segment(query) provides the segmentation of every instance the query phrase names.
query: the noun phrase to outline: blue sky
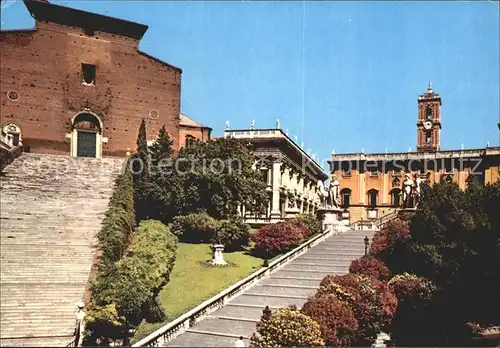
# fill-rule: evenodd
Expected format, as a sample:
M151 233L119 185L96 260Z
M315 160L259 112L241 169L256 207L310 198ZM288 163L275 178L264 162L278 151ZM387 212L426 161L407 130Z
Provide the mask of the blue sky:
M429 80L433 82L433 88L443 99L441 149L474 148L499 144L499 60L499 3L491 1L477 2L340 2L242 2L81 1L53 2L146 24L150 27L140 45L142 50L182 68L182 111L202 123L212 127L214 136L221 136L227 119L232 128L248 128L253 118L258 128L274 127L277 118L281 125L321 159L328 159L333 149L336 153L359 152L407 151L416 147L417 94L424 93ZM33 27L34 22L18 0L2 10L2 29Z

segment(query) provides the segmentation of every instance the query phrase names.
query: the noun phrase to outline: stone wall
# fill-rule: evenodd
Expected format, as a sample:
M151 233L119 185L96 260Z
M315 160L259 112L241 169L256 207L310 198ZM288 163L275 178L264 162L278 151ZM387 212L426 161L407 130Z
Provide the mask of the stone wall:
M147 122L148 138L154 138L163 124L173 140L175 148L179 147L178 129L179 125L181 70L138 51L139 40L97 31L91 36L85 35L84 29L37 21L35 30L4 31L0 32L1 90L1 122L14 121L21 127L23 142L27 151L57 154L70 154L70 140L65 135L71 132L71 119L86 107L99 116L103 124L103 137L108 137L108 143L103 145L103 154L124 156L127 148L134 149L140 122L144 118ZM81 63L96 64L96 86L82 85ZM18 100L12 101L6 96L10 90L18 93ZM150 110L155 110L151 118Z

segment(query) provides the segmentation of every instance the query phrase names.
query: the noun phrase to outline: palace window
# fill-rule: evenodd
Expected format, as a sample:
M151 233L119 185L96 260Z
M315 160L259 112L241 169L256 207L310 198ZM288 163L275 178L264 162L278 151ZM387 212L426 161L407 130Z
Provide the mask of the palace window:
M370 176L374 177L378 176L378 170L376 169L370 169Z
M372 206L372 208L377 206L378 196L378 192L376 189L372 189L368 191L368 201L371 208Z
M347 188L345 188L341 190L341 194L342 206L347 209L348 207L349 209L350 203L351 189Z
M402 168L400 167L394 167L393 170L393 175L394 177L398 177L401 176L402 170Z
M196 138L190 135L186 135L185 140L185 147L187 148L192 147L196 140Z
M91 64L86 64L82 63L82 83L88 85L95 85L96 73L96 66Z
M350 177L351 175L351 171L350 167L344 167L346 168L342 168L342 176L345 177Z
M397 207L401 205L401 189L397 188L395 188L391 190L391 205Z
M430 107L427 107L426 110L426 118L427 120L431 120L433 119L433 115L432 110Z

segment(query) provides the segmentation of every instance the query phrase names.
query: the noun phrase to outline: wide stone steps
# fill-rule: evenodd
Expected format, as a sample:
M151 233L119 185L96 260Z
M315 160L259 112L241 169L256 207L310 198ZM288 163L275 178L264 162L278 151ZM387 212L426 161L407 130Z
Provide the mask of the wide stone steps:
M343 234L331 237L299 256L265 279L261 280L255 285L231 300L222 308L216 311L167 344L170 347L186 347L190 346L203 347L223 347L234 346L234 342L242 335L247 346L249 345L249 338L256 330L256 324L261 318L263 309L268 306L272 309L294 305L300 308L309 298L315 294L322 279L327 275L346 274L352 260L359 258L364 254L364 236L372 237L374 232L370 231L349 231Z
M0 305L0 346L66 346L72 339L76 322L77 302L82 300L97 246L96 233L100 230L114 185L114 179L121 171L125 159L115 158L95 159L33 154L24 154L5 169L5 175L0 178L0 226L1 230Z
M28 338L6 339L0 339L0 346L5 347L64 347L70 343L74 338L73 334L65 336L59 337L32 337Z

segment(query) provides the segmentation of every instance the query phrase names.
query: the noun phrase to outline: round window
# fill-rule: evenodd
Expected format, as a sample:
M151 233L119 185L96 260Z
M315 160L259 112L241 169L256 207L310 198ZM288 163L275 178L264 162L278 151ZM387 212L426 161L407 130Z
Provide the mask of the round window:
M156 110L151 110L149 113L149 117L154 120L158 119L159 117L159 112Z
M13 101L17 101L19 98L19 93L15 91L9 91L8 93L7 91L7 96L9 100Z

